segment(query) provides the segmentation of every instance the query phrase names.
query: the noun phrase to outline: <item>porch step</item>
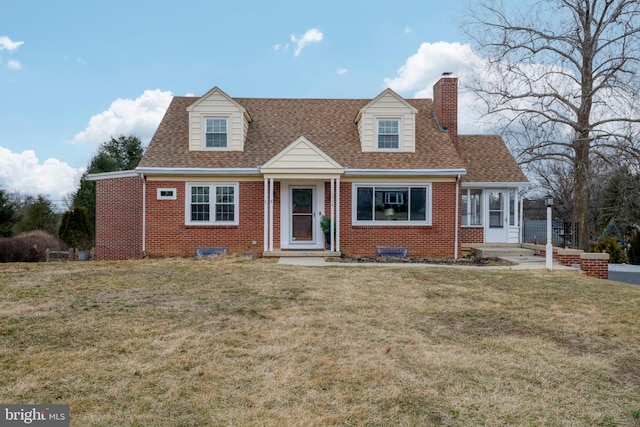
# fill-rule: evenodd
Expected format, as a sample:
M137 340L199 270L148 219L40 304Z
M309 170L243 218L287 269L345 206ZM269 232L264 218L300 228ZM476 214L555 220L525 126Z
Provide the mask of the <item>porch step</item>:
M526 249L519 246L509 245L480 245L472 247L472 252L477 256L482 258L503 257L530 257L535 255L535 251L531 249Z
M267 251L263 252L263 257L327 257L341 257L341 252L334 251L320 250L275 250L273 251Z

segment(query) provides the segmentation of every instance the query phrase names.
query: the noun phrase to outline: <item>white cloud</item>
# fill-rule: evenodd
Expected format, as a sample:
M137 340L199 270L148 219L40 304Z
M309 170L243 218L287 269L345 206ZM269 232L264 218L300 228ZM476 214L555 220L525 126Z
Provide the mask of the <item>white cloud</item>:
M17 49L23 44L24 44L24 41L15 41L17 42L12 41L9 37L5 36L0 36L0 51L5 50L13 51Z
M404 30L404 34L409 34L414 32L414 30L413 29L409 27L405 27Z
M315 27L311 29L306 31L303 36L299 38L293 34L290 35L290 40L297 45L293 56L299 56L299 55L304 47L311 43L320 43L323 39L323 33Z
M19 61L15 60L9 60L7 64L7 68L11 70L20 70L22 67L21 63Z
M431 43L423 42L417 52L408 58L405 63L399 68L395 77L384 79L385 85L395 91L407 96L419 98L433 98L433 86L441 77L443 72L451 72L459 78L459 128L461 133L481 133L489 131L489 125L484 122L479 111L480 101L470 93L464 89L464 81L470 81L474 73L482 73L485 68L484 62L473 50L470 45L466 44L441 42Z
M75 135L73 142L77 144L98 145L114 136L131 134L140 137L143 142L148 142L157 128L172 98L172 93L168 91L157 90L145 90L141 96L135 99L126 99L120 98L113 101L108 109L91 117L86 128Z
M283 45L279 43L274 46L274 50L277 51L283 50L283 51L288 49L289 45L288 43Z
M26 150L20 153L15 153L5 148L0 146L0 187L9 191L18 191L25 194L40 194L47 195L53 202L60 202L63 197L76 190L85 168L74 168L66 163L53 158L47 159L41 163L33 150Z
M338 68L337 70L337 74L339 75L343 75L347 73L348 71L347 69L343 68Z

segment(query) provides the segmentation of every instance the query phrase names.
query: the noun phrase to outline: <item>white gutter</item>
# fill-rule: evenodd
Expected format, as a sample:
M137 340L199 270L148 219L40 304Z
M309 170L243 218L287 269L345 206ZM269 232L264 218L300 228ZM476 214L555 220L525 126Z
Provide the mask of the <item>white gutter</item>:
M142 215L142 254L143 258L146 258L146 181L144 176L141 172L140 176L143 181L142 200L143 204Z
M462 187L465 188L479 187L490 188L499 188L516 187L521 188L519 187L524 187L533 186L533 183L529 182L468 182L464 181L466 182L462 182Z
M144 174L181 175L259 175L260 172L259 168L174 168L152 167L138 167L134 171Z
M455 217L455 222L454 245L454 259L458 260L458 248L459 234L458 230L459 224L459 188L460 174L456 178L456 186Z
M353 169L345 168L344 173L346 175L369 176L439 176L446 175L455 176L464 175L467 173L466 169Z
M123 178L134 177L139 175L139 173L133 170L127 170L123 171L119 171L98 173L89 174L84 178L89 181L96 181L105 179L118 178Z

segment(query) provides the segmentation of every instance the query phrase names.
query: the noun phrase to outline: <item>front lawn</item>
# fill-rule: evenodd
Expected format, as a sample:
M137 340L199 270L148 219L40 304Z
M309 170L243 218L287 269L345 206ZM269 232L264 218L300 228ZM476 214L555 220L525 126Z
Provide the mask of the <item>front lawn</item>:
M271 260L224 257L209 260L177 259L110 262L0 264L0 403L70 403L72 426L346 425L431 425L464 426L530 425L640 426L640 287L593 279L577 272L521 271L414 266L312 267L282 266Z

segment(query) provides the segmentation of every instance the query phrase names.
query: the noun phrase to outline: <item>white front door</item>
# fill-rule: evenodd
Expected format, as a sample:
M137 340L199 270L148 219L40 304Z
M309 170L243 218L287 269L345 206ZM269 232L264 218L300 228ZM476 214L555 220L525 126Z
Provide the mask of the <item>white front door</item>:
M485 229L485 243L508 243L508 217L507 213L508 191L504 189L486 189L486 213L485 218L487 218Z
M320 220L323 213L324 185L314 184L292 184L282 183L281 188L281 248L286 249L322 249L324 245L324 237L320 230Z

